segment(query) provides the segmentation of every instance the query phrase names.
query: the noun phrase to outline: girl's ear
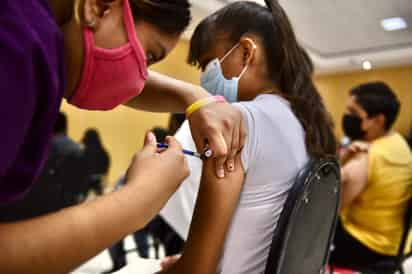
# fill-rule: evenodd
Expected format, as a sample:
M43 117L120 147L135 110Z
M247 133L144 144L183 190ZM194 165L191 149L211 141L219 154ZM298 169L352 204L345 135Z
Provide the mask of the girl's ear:
M247 37L242 37L240 40L239 44L243 50L243 60L244 66L249 65L253 63L257 47L256 43L251 38Z

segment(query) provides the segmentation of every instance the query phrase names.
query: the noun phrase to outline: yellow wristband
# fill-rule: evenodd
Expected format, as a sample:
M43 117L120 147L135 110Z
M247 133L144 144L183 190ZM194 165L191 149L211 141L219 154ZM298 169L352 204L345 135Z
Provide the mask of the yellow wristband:
M189 116L201 108L212 103L219 102L226 102L225 98L222 96L213 96L205 98L199 100L195 102L186 109L186 118L189 118Z

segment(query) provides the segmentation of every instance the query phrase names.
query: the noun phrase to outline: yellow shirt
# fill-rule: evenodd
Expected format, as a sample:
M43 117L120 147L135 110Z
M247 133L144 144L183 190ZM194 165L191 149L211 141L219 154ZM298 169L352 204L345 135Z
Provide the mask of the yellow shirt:
M399 133L394 134L378 139L372 143L368 155L368 179L367 186L357 199L341 214L342 223L345 229L355 238L375 252L387 255L396 255L398 251L403 228L403 221L408 201L412 195L412 155L411 151L403 137Z

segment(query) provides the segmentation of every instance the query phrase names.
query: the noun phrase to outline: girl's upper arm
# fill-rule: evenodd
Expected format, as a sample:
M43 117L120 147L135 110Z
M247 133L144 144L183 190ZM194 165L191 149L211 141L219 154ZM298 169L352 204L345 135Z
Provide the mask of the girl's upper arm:
M210 274L215 273L224 243L226 234L237 206L244 180L244 173L243 168L237 168L235 172L229 174L223 179L217 179L215 175L214 160L209 160L205 162L198 196L187 242L181 259L165 273L187 274ZM236 158L236 166L242 166L239 153Z

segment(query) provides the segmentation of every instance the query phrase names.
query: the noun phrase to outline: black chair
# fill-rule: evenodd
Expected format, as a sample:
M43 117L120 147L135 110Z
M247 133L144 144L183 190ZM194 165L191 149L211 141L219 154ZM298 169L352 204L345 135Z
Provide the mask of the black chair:
M407 210L405 215L403 231L399 248L396 261L396 270L394 271L398 271L402 274L406 273L405 272L403 266L404 261L411 256L412 256L412 252L410 250L408 254L405 254L406 245L407 243L410 230L412 227L412 197L409 201Z
M324 273L328 261L330 248L332 242L337 221L340 197L340 169L336 160L331 159L311 160L303 170L299 173L286 201L285 205L274 233L271 248L266 267L265 274L315 274Z
M406 259L412 256L412 253L405 254L405 251L409 233L412 226L412 197L409 201L407 209L405 213L404 222L403 232L401 238L400 245L398 250L398 254L393 259L389 260L385 260L372 265L365 268L353 269L365 274L389 274L398 272L401 274L405 274L405 271L403 267L403 264Z

